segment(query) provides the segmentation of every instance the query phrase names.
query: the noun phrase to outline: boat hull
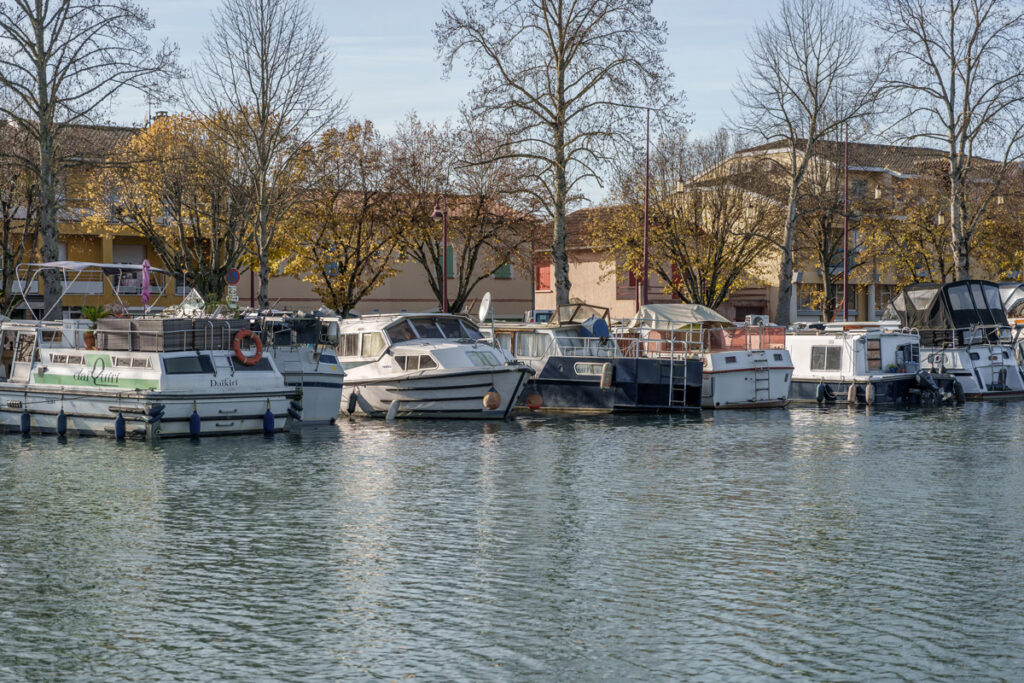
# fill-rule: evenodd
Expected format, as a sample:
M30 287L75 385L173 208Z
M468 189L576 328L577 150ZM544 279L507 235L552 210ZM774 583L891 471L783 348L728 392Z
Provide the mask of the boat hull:
M788 352L784 350L759 351L734 351L706 354L703 378L702 407L708 409L750 409L785 406L789 399L793 366Z
M701 376L702 370L701 362L695 359L677 360L646 358L570 357L556 356L548 358L535 377L531 379L521 402L521 408L529 410L526 400L533 395L539 396L541 405L533 410L557 412L605 413L622 412L656 412L700 409ZM603 389L601 374L582 374L577 370L602 368L607 364L611 366L611 382Z
M60 433L60 415L62 410L66 419L66 434L77 435L115 436L115 425L119 414L125 420L125 436L132 438L160 438L193 436L190 426L193 410L200 416L200 436L265 433L264 417L268 408L274 415L274 431L288 431L293 424L288 410L293 396L278 391L212 395L208 394L172 394L161 392L107 392L100 390L47 389L32 386L0 385L0 429L7 431L22 431L23 413L29 413L29 433Z
M814 403L845 404L849 403L849 389L852 384L857 386L856 404L867 404L866 388L869 384L874 387L874 395L872 403L876 405L916 405L931 400L927 389L923 390L916 376L912 374L904 374L899 376L876 378L862 378L837 380L807 379L794 378L791 383L790 394L790 401L797 403ZM941 393L938 399L955 396L952 376L931 375ZM826 397L819 401L818 390L819 384L824 385Z
M343 414L387 417L393 401L398 403L395 416L403 418L482 419L506 419L509 415L533 370L525 366L505 366L486 369L458 370L442 370L438 372L422 372L407 376L361 379L350 374L346 377L341 403ZM496 391L500 397L497 407L491 411L484 406L484 396L491 391Z
M952 375L960 384L967 400L1003 400L1024 398L1024 374L1015 360L1015 356L1009 347L994 345L973 345L959 348L932 348L922 349L922 367Z

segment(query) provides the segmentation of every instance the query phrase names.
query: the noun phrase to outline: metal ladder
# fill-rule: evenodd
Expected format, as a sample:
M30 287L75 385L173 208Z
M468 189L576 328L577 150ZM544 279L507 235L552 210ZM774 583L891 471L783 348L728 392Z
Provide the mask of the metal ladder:
M770 370L768 364L767 354L763 354L759 357L752 358L752 362L754 373L754 402L770 401L771 397L770 392Z

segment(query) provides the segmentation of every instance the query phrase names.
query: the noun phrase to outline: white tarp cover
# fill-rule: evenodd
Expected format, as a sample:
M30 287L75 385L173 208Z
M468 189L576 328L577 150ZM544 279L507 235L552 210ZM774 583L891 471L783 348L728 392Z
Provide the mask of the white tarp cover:
M629 328L644 327L659 329L675 329L696 324L704 324L732 326L736 324L708 307L695 304L650 304L643 306L630 323Z
M24 267L39 269L56 269L70 271L82 271L95 268L113 272L124 271L141 271L143 267L142 264L117 264L71 261L54 261L52 262L24 264ZM168 274L169 271L157 268L150 268L151 272Z

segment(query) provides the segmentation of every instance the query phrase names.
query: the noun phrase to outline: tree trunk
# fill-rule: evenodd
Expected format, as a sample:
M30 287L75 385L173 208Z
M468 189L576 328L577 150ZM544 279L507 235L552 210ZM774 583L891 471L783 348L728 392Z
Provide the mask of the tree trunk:
M794 268L793 255L793 245L797 214L795 191L791 190L789 203L789 207L779 273L776 318L777 325L787 326L792 323L791 316L791 305L793 293L793 272Z
M554 266L556 306L568 305L571 286L568 265L565 223L568 192L566 174L565 139L565 122L559 121L554 130L555 163L554 167L555 177L553 240L552 245L552 262Z
M59 255L56 186L56 182L53 164L53 148L54 142L50 133L41 131L39 140L40 164L40 208L39 212L40 226L40 261L45 262L57 261ZM43 300L44 314L47 319L58 319L62 318L61 299L61 274L52 270L48 270L43 272Z
M955 280L964 280L970 278L969 245L963 228L962 189L960 179L951 182L950 211L950 218L952 238L952 250L954 258L954 274Z

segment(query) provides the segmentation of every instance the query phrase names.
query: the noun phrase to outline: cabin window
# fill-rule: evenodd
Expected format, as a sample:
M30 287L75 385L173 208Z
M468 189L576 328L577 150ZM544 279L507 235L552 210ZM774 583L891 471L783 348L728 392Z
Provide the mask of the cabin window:
M464 337L473 340L478 340L483 338L483 336L476 327L471 324L467 323L463 320L462 326L464 333Z
M867 369L870 371L874 370L878 371L882 370L881 339L868 339L866 343L867 363Z
M467 356L473 365L478 367L487 366L495 366L500 364L490 352L484 351L471 351L467 352Z
M988 308L997 311L1003 311L1002 301L997 288L990 286L984 286L985 297Z
M496 342L499 348L501 348L511 353L512 349L512 334L507 332L501 332L496 334Z
M585 375L602 376L604 363L574 363L574 370L577 375Z
M387 327L386 331L393 344L416 339L416 334L413 328L407 320L401 320ZM364 356L366 355L364 351Z
M813 346L811 356L811 370L832 371L837 371L840 369L842 353L842 348L838 346Z
M458 320L454 318L438 318L433 321L440 329L445 337L454 339L463 338L466 336Z
M431 339L442 338L445 336L438 326L436 325L434 320L427 318L418 318L410 321L418 336L423 339Z
M967 285L958 285L960 286L950 287L947 291L950 300L951 306L954 310L972 310L974 307Z
M436 362L430 355L404 355L395 357L396 363L401 369L409 371L429 369L438 367Z
M974 361L980 360L980 354L977 352L970 352L969 355L971 360L976 360Z
M368 358L377 358L384 351L385 345L384 339L382 334L378 332L362 333L361 357Z
M165 373L169 375L184 374L212 374L214 370L211 359L208 355L188 355L190 356L172 357L167 357L163 358Z
M241 362L233 355L230 357L235 371L272 371L273 369L268 359L264 357L254 364L248 365Z
M736 356L726 356L725 359L725 363L728 364L734 364L738 361L737 360Z
M773 355L774 361L780 362L783 361L783 355L780 353L774 353Z
M544 355L550 342L550 336L538 333L521 332L516 335L516 355L527 357L539 357Z
M359 356L359 334L343 334L339 341L338 348L340 355L344 357L351 356Z

